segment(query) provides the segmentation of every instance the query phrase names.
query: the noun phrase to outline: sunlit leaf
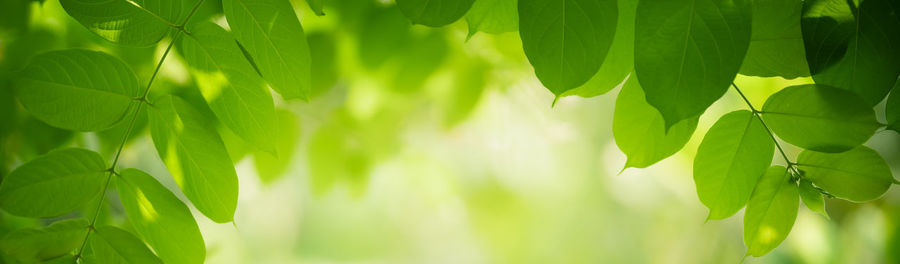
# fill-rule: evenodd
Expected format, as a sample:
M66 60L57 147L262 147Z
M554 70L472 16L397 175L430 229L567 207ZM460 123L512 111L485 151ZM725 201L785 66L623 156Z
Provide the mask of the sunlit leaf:
M146 46L156 43L177 25L182 24L197 0L148 0L114 1L66 0L59 1L67 13L91 31L111 42L127 45L140 46Z
M635 72L641 83L648 102L659 110L665 119L666 128L672 127L679 121L699 115L726 92L741 65L749 44L751 35L751 5L749 0L643 0L638 3L635 25L634 62Z
M107 165L103 158L95 152L89 150L76 148L69 148L51 152L19 166L0 182L0 207L9 213L20 216L31 217L54 217L75 210L98 195L107 177Z
M518 0L475 0L470 9L466 14L466 19L468 26L468 37L470 38L478 32L483 32L491 34L497 34L519 30L518 29L519 18L518 20L517 6Z
M475 0L397 0L396 2L402 13L415 24L419 24L432 27L440 27L454 22L460 19L470 8Z
M82 131L97 131L112 127L123 119L138 102L134 99L140 96L141 91L136 76L129 67L120 60L110 55L101 52L76 49L46 52L34 57L21 73L16 86L16 90L19 100L26 109L37 118L51 125L66 129Z
M117 180L117 185L122 205L137 235L143 239L159 256L164 263L203 263L206 252L204 242L197 225L188 207L172 193L151 176L139 170L133 169L125 169L120 172L120 176ZM140 255L149 258L145 252Z
M26 262L33 262L53 259L67 254L80 246L88 230L89 222L85 219L81 218L58 221L46 227L22 229L11 232L0 240L0 249L4 254Z
M763 117L774 133L787 142L808 149L823 152L840 152L848 150L867 141L881 125L876 121L874 110L862 99L853 93L848 91L821 85L800 85L785 88L769 97L762 108Z
M254 164L260 180L264 183L271 183L280 178L290 166L293 162L294 153L297 146L298 139L300 138L300 129L297 116L286 110L280 109L277 111L278 121L277 149L278 157L274 156L270 153L262 152L258 152L254 154Z
M576 95L584 97L592 97L604 94L614 88L624 80L633 69L634 61L634 25L636 9L638 0L618 0L619 15L614 38L609 51L598 71L584 84L577 88L567 91L565 95Z
M768 169L757 185L749 202L744 217L744 242L748 248L747 254L758 257L766 254L776 247L788 236L795 222L799 206L799 197L797 184L792 182L790 173L782 166L774 166Z
M697 151L693 166L695 183L698 195L702 203L710 209L709 219L721 219L731 216L747 204L758 181L772 161L774 153L774 143L758 119L746 110L732 112L721 117L710 129L704 137Z
M326 14L323 12L323 8L326 2L326 0L307 0L307 2L310 7L315 13L318 16L323 16Z
M752 2L753 6L752 33L750 44L739 73L745 75L768 77L778 76L789 79L810 75L805 56L800 20L802 0L756 0Z
M829 218L825 208L824 198L820 191L813 186L811 182L805 179L801 179L799 182L799 192L803 202L806 206L808 208L813 211L821 214L827 218Z
M103 226L96 229L91 244L94 263L121 264L162 264L162 262L141 240L127 231L111 226Z
M890 168L880 154L865 146L859 146L851 150L839 153L824 153L807 150L800 153L797 160L799 168L805 173L805 178L835 197L857 202L863 202L876 199L885 193L894 181Z

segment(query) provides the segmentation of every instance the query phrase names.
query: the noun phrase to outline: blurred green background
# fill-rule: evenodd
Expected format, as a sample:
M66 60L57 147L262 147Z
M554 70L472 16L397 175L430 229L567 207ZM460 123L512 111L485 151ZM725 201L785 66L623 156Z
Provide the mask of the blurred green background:
M745 106L731 91L704 114L692 139L681 152L647 169L622 169L626 159L613 142L611 124L617 89L594 98L563 97L552 107L553 95L540 85L524 55L517 32L469 35L464 19L442 29L411 25L390 1L330 0L323 16L315 16L304 0L291 0L307 33L313 56L314 98L308 102L276 100L282 121L280 158L259 153L224 128L220 130L239 173L240 193L235 225L213 223L195 211L208 249L207 263L737 263L745 253L741 235L742 213L725 220L704 223L707 213L694 191L691 163L703 133L720 115ZM145 84L169 40L153 47L135 48L114 46L89 32L66 14L57 1L0 0L0 119L0 175L49 150L65 146L83 146L111 156L124 128L94 133L75 133L53 128L27 115L11 93L10 78L33 55L48 50L78 47L109 52L127 61ZM900 191L891 190L882 199L859 205L831 198L826 201L831 220L802 208L790 237L778 248L763 258L748 258L746 263L900 263ZM155 151L145 126L137 132L123 153L120 167L136 167L148 172L181 195ZM173 93L202 102L177 52L166 61L151 94ZM759 107L766 97L789 84L811 83L810 79L751 78L739 76L736 82ZM881 130L866 144L880 152L896 172L900 171L900 134ZM109 193L111 206L102 212L102 222L127 226L114 192ZM53 221L20 219L3 213L0 233ZM211 19L224 25L218 1L207 0L194 20ZM789 155L797 155L798 149L788 148Z

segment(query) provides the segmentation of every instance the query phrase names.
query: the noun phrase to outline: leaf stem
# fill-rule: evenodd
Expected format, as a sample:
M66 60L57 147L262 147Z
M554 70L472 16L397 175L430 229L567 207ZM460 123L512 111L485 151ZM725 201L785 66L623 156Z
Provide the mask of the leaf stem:
M791 170L799 176L803 177L802 176L796 166L798 164L791 161L789 157L786 154L778 140L776 138L774 134L761 117L762 112L756 109L749 100L733 81L732 85L737 92L741 97L746 104L750 109L752 113L760 122L773 141L779 152L787 165L787 169Z

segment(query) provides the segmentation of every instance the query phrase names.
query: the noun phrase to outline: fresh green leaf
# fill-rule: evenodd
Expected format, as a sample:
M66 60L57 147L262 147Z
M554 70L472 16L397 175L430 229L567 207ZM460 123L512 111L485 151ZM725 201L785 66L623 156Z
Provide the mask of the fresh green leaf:
M144 0L122 1L60 0L60 2L67 13L87 28L108 41L125 45L138 46L148 46L157 42L176 26L184 22L196 0Z
M824 153L808 150L801 152L798 158L799 167L805 174L805 178L835 197L857 202L863 202L876 199L886 192L894 181L890 168L880 154L865 146L859 146L851 150L839 153Z
M577 88L568 91L565 95L577 95L583 97L592 97L604 94L621 84L632 71L634 67L634 25L636 9L638 1L632 0L618 0L619 15L614 38L608 53L596 74L584 84Z
M900 80L898 80L889 96L885 105L885 114L888 126L887 129L890 129L900 133Z
M281 109L277 110L279 128L277 138L277 157L269 153L261 152L254 153L254 163L259 177L262 182L267 184L271 183L280 178L292 163L292 159L300 136L300 130L297 116L286 110Z
M307 35L307 41L310 47L311 57L312 84L309 98L313 98L324 93L333 87L337 83L338 75L336 64L337 57L335 49L336 43L332 35L324 32L314 32Z
M397 56L392 81L390 88L397 92L408 93L419 91L428 79L444 62L447 56L449 48L445 36L440 32L433 31L433 32L412 38L412 45Z
M411 38L410 25L408 21L396 6L384 7L380 6L371 7L364 15L364 20L360 22L359 37L356 45L362 64L369 69L376 69L381 66L392 57L409 46L408 42Z
M480 31L491 34L497 34L514 31L518 30L518 25L519 21L518 17L517 6L518 0L475 0L470 9L466 14L466 19L468 26L468 33L467 38L471 38L476 33Z
M169 190L151 176L142 171L135 169L126 169L121 171L117 183L120 198L123 207L137 235L150 245L164 263L203 263L206 253L205 245L197 224L188 207Z
M616 0L519 0L518 6L520 35L525 54L535 69L535 73L544 86L557 95L582 85L595 75L606 57L612 43L615 32L618 14Z
M189 200L205 215L217 223L232 222L237 203L238 189L238 179L230 158L221 139L213 127L204 119L202 114L178 97L167 96L155 101L148 113L152 138L159 155L173 177Z
M101 52L75 49L48 52L35 56L21 73L16 89L19 100L26 109L37 118L51 125L66 129L81 131L97 131L109 128L120 122L137 104L135 98L139 97L141 92L136 76L130 68L120 60L110 55Z
M658 111L647 103L639 83L635 76L630 76L622 88L616 101L613 119L613 133L616 144L628 158L625 167L644 168L670 156L682 148L692 136L698 122L699 117L683 120L671 128L668 132L665 130L663 117Z
M276 127L276 119L273 100L270 93L261 79L253 69L249 62L241 56L241 51L229 33L217 25L209 22L199 24L192 30L192 34L183 38L181 42L181 51L192 70L193 75L200 90L212 110L223 124L249 143L256 146L265 151L274 152L275 147L274 138Z
M466 119L473 111L480 101L485 90L491 69L489 64L483 60L471 58L464 58L465 63L461 70L456 72L455 83L445 93L440 95L443 111L443 123L445 127L453 127Z
M704 137L696 154L693 166L695 183L698 195L702 203L710 209L709 219L721 219L731 216L746 205L759 179L766 171L772 160L774 153L774 143L760 121L751 112L744 110L729 113L723 116L712 126Z
M323 16L326 14L323 12L323 8L326 2L326 0L307 0L307 3L317 16Z
M820 191L813 186L811 182L805 179L801 179L799 182L799 192L803 202L806 206L808 208L813 211L821 214L827 218L829 217L826 211L825 206L824 198Z
M778 246L789 234L796 219L799 206L799 197L797 185L791 181L791 175L784 166L774 166L768 169L757 185L749 202L744 217L744 242L748 248L747 254L758 257L766 254Z
M810 70L816 83L849 90L858 94L871 106L878 104L890 90L900 74L900 34L900 6L894 0L874 0L858 1L836 0L807 0L804 5L802 19L802 31Z
M93 254L94 263L121 264L142 264L146 263L151 264L157 263L162 264L162 261L138 238L127 231L111 226L104 226L96 229L95 235L92 239L91 246Z
M289 0L222 0L223 9L234 36L252 57L262 75L275 91L279 92L285 99L299 98L307 100L311 89L311 63L310 50L302 27ZM243 84L237 82L234 78L244 78L239 75L249 75L243 63L239 63L236 56L226 56L225 51L233 53L235 45L226 41L227 35L222 29L205 29L205 35L197 37L200 44L206 48L210 61L216 61L217 67L210 67L203 70L209 72L223 71L226 76L235 86L243 88ZM232 68L241 74L228 71ZM259 78L248 78L254 81Z
M454 22L460 19L470 8L475 0L396 0L397 5L403 14L415 24L419 24L432 27L440 27Z
M821 85L800 85L785 88L769 97L762 108L762 116L775 134L787 142L806 149L823 152L840 152L848 150L867 141L881 125L876 120L874 110L860 97L849 91Z
M16 230L8 234L0 240L0 249L4 254L26 262L33 262L53 259L65 255L80 246L88 230L89 223L86 219L80 218L55 222L49 226L40 228L31 228Z
M643 0L638 3L635 25L634 62L635 72L641 83L648 102L659 110L665 119L665 127L668 129L680 121L701 114L725 93L739 69L749 45L751 34L751 0Z
M753 5L752 34L750 44L740 70L740 74L753 76L770 77L779 76L787 79L791 79L810 75L806 61L801 28L800 18L802 6L802 0L754 0Z
M27 217L55 217L74 210L91 200L99 194L107 177L107 165L103 158L95 152L89 150L76 148L68 148L51 152L28 162L15 169L0 184L0 208L11 214Z

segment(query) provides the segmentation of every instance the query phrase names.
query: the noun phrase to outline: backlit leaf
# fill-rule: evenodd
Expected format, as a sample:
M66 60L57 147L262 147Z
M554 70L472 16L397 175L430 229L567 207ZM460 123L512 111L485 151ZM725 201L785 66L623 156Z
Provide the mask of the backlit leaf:
M749 202L744 217L744 242L748 248L747 254L758 257L766 254L779 245L789 234L796 219L799 206L799 196L797 184L792 182L790 173L782 166L774 166L768 169L757 185Z
M596 74L582 86L568 91L565 95L576 95L584 97L592 97L604 94L614 88L625 80L634 67L634 26L636 9L638 0L618 0L619 15L614 38L609 51L602 64Z
M32 262L47 260L63 256L76 249L76 247L80 246L88 230L88 220L81 218L58 221L46 227L22 229L11 232L0 240L0 251L7 255L23 261Z
M820 191L815 188L810 181L802 178L799 182L799 192L803 202L806 206L808 208L813 211L821 214L827 218L829 218L825 208L824 198Z
M162 264L162 262L141 240L127 231L111 226L104 226L96 229L95 233L92 239L91 245L94 263L121 264Z
M865 146L859 146L851 150L839 153L824 153L807 150L800 153L798 157L799 168L805 173L805 178L835 197L857 202L864 202L878 198L886 192L894 181L890 168L880 154Z
M20 216L31 217L55 217L75 210L98 195L107 177L107 165L103 158L95 152L89 150L76 148L69 148L51 152L28 162L20 166L4 178L0 186L0 207L9 213Z
M432 27L440 27L454 22L461 18L470 8L475 0L397 0L396 2L402 13L415 24L419 24Z
M810 75L805 56L800 20L802 0L754 0L753 5L752 34L750 43L746 56L740 69L740 74L754 76L771 77L776 76L791 79Z
M283 175L293 162L294 153L300 136L300 129L297 116L286 110L280 109L277 111L278 121L277 149L278 157L274 156L270 153L262 152L258 152L254 154L254 164L260 180L264 183L272 183Z
M146 46L156 43L177 25L184 22L192 7L199 0L148 0L114 1L68 0L61 0L60 2L67 13L91 31L107 40L116 43L135 46Z
M479 32L483 32L491 34L497 34L514 31L518 30L518 25L519 21L518 17L517 6L518 0L475 0L470 9L466 14L466 19L468 26L468 38Z

